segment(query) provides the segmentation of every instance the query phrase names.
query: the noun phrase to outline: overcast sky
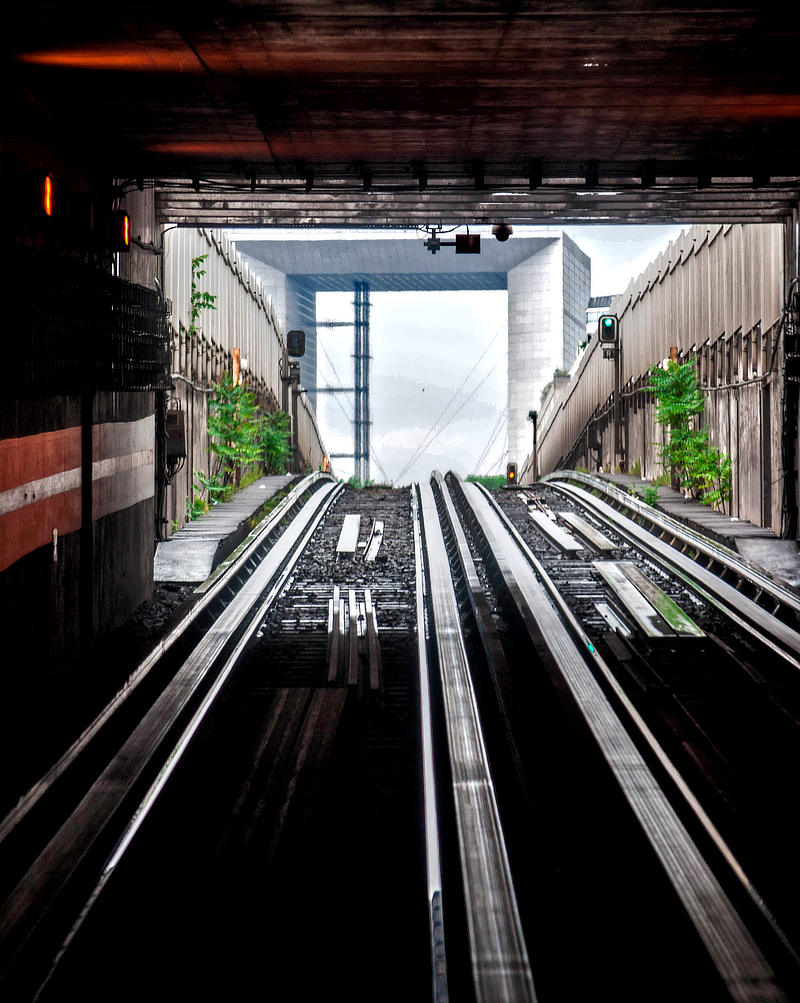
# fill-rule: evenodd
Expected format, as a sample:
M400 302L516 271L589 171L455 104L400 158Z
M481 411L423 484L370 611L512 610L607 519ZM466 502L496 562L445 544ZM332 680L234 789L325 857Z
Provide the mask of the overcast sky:
M432 469L462 473L499 473L505 469L505 431L507 336L507 294L503 291L372 293L370 315L372 480L403 484L426 479ZM593 296L618 294L681 232L682 226L628 225L553 228L566 232L591 259ZM321 328L318 334L318 386L353 386L352 330L348 328ZM333 453L353 452L352 394L331 394L318 397L319 424L327 450ZM319 293L316 307L319 319L352 321L352 293ZM292 230L269 231L270 239L339 239L359 236L357 231ZM334 472L345 479L353 473L353 460L335 459ZM369 231L369 237L415 237L413 231ZM253 239L264 231L231 231L233 239ZM543 228L515 228L514 236L533 236Z

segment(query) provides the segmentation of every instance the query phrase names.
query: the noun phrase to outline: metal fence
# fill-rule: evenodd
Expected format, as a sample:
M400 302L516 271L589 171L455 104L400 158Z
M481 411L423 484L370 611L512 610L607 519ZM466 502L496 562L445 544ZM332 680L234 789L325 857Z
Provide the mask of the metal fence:
M714 444L733 456L734 473L732 514L778 529L781 521L781 321L783 302L783 234L781 225L694 226L681 234L612 304L610 311L620 317L620 402L624 456L617 455L614 448L614 363L603 356L603 346L593 337L569 380L560 381L544 403L539 417L538 468L540 473L571 466L613 470L622 462L650 479L661 473L659 454L664 432L653 423L652 398L644 389L650 367L669 357L674 346L680 362L694 360L707 399L703 421Z
M164 230L163 292L170 308L172 379L174 389L169 406L186 411L187 459L168 490L167 521L181 523L184 518L184 499L191 497L195 469L208 473L213 461L208 451L207 423L209 398L224 373L233 371L236 355L245 387L255 392L263 407L271 411L278 409L283 402L281 368L285 340L268 295L263 291L260 280L240 258L227 235L220 231L174 227ZM297 406L299 459L302 469L321 468L325 451L313 411L302 393ZM192 260L204 257L199 266L206 274L196 277L197 290L216 296L215 309L201 309L192 329Z
M24 250L5 258L3 272L10 294L7 298L6 360L11 378L5 383L5 396L77 393L83 391L129 391L156 390L168 386L169 374L168 332L163 301L155 291L114 276L86 262L55 255Z

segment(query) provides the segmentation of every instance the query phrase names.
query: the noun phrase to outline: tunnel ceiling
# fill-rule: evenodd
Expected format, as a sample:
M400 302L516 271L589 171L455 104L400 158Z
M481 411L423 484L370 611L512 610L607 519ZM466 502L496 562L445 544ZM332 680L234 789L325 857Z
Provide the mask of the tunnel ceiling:
M156 178L162 219L194 224L388 224L465 221L765 221L783 219L797 202L800 185L800 22L784 4L697 3L633 0L493 3L486 0L392 2L162 0L158 3L57 4L34 2L19 5L3 32L6 147L53 139L74 158L90 159L100 173L147 183Z

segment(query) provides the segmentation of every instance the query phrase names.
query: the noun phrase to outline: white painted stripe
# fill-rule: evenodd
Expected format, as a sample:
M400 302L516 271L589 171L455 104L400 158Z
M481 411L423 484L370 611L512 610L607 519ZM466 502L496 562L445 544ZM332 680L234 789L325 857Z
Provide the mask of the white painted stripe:
M150 463L127 469L117 470L114 475L95 480L93 487L93 519L97 520L111 514L131 507L153 496L154 492L154 465Z
M65 471L0 492L0 516L53 496L80 488L81 484L81 467L76 467ZM137 452L93 462L93 481L97 482L142 467L152 467L154 460L154 449L145 449Z
M137 452L96 461L93 464L93 481L97 481L107 477L113 476L119 473L135 469L141 466L153 464L153 449L145 449Z
M103 460L153 447L155 432L155 423L153 414L144 418L128 422L110 422L93 426L93 455L95 459Z
M4 515L28 505L59 494L79 488L81 484L81 469L77 467L11 488L0 493L0 516Z

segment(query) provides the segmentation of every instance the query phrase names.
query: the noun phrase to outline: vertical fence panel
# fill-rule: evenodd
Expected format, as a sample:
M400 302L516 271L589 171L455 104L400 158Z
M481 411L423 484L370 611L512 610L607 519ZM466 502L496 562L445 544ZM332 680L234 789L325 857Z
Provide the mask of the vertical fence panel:
M231 368L234 347L247 362L242 381L257 393L268 410L278 409L281 399L281 362L285 336L277 323L270 299L263 292L260 281L240 259L227 235L220 231L175 227L164 231L164 294L172 303L173 406L179 404L187 413L187 461L175 478L168 497L169 520L184 521L184 500L192 494L193 469L209 470L211 458L207 446L208 403L213 385ZM303 394L298 412L298 433L302 465L314 469L321 467L325 451L314 415ZM207 255L201 267L207 273L197 280L198 290L217 296L215 309L201 311L196 323L198 333L190 337L192 259Z
M778 467L780 434L780 361L768 347L776 341L783 296L783 237L780 225L735 225L696 226L683 233L613 302L611 310L619 315L623 352L622 369L623 401L628 431L628 466L639 460L643 477L657 474L659 446L664 431L653 426L652 405L640 391L650 366L668 357L671 345L677 346L683 361L695 356L707 403L703 422L715 446L734 455L734 514L761 524L779 525L779 505L764 478L768 468L780 482ZM542 473L568 465L612 469L618 461L613 452L612 404L614 365L605 359L596 339L592 339L568 385L555 388L541 410L538 467ZM772 455L761 457L762 442Z

